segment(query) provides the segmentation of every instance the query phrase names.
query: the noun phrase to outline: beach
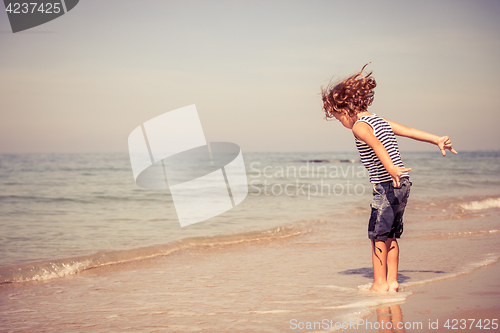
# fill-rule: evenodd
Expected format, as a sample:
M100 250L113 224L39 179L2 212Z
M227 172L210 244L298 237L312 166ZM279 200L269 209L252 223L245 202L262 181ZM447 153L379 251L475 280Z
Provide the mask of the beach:
M4 284L0 290L2 326L5 332L53 331L132 332L234 332L335 331L335 324L352 321L359 324L378 310L383 319L388 317L382 313L399 305L404 323L421 323L425 325L438 319L442 330L445 318L461 318L465 316L498 316L500 288L496 280L500 266L493 262L484 267L474 269L469 274L414 286L402 286L402 292L377 294L368 291L370 280L368 267L357 267L357 273L343 271L351 276L351 283L345 286L333 284L336 275L332 271L332 248L340 244L330 241L327 227L321 230L290 234L271 239L257 238L249 242L197 247L181 251L173 255L92 269L60 279L43 282L33 282L22 285ZM307 323L322 322L321 329L307 329ZM356 331L379 331L367 327L364 321ZM346 304L341 302L339 296L358 300ZM349 259L346 255L341 264L350 268ZM427 325L423 327L410 331L428 332ZM495 308L492 312L477 312ZM370 320L376 322L376 313Z
M500 284L497 279L500 274L500 265L496 263L462 276L433 283L409 288L404 290L412 293L405 303L399 304L390 304L378 307L370 318L362 320L356 323L356 327L344 331L417 332L473 332L496 331L500 330L497 325L500 318ZM406 330L398 330L398 322L400 326Z
M498 153L465 155L460 161L449 159L447 179L432 172L443 161L425 153L407 156L408 164L417 169L411 179L414 184L405 216L405 230L400 243L399 292L377 294L368 290L372 282L371 245L366 233L371 195L369 182L358 196L353 190L357 184L366 184L368 180L352 170L360 166L353 155L309 154L296 153L282 156L257 154L245 157L251 193L240 205L216 219L181 229L157 207L168 195L145 191L125 182L130 176L126 159L120 156L106 165L101 157L77 156L79 160L94 159L87 170L79 162L57 167L51 177L50 162L40 163L40 157L21 158L22 170L26 178L16 178L16 168L4 164L2 181L11 192L2 197L2 251L4 261L0 267L0 328L6 332L56 331L79 332L260 332L340 331L343 323L376 322L378 317L401 316L404 323L421 322L424 326L438 319L440 330L445 321L465 315L487 318L498 314L498 276L500 252L498 173ZM313 192L315 185L331 184L333 188L351 184L351 195ZM328 167L329 174L313 171L310 161L312 156ZM277 192L288 185L289 192L302 187L305 193L291 196ZM27 185L37 175L45 186L45 192L37 191L36 184ZM488 173L488 182L478 182L481 173ZM279 173L288 168L302 173ZM413 330L425 332L426 326ZM21 193L31 189L31 196Z

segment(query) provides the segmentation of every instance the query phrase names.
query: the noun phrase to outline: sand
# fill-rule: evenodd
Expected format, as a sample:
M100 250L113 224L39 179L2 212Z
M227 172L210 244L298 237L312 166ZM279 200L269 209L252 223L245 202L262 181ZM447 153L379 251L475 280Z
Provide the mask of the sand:
M438 331L428 329L429 324L438 321L438 327L442 328L447 319L497 319L500 302L499 264L479 269L468 275L409 288L398 293L375 294L357 287L371 282L370 267L352 265L353 245L331 236L337 232L324 224L322 230L275 241L257 241L250 244L203 247L153 259L89 270L78 274L45 282L38 282L21 285L3 285L0 289L0 331L91 332L306 332L314 330L293 328L293 320L304 323L333 319L370 317L370 304L381 319L390 319L389 312L396 318L400 311L405 324L416 322L423 323L415 330L405 330L411 332ZM364 239L354 245L360 248L358 255L366 257L370 245ZM358 332L376 332L377 315L370 318L371 328L359 327ZM327 332L333 330L320 328L315 331ZM335 271L334 267L340 267L342 271ZM468 332L485 331L477 329Z
M500 264L497 263L474 271L473 273L450 279L409 288L403 291L410 291L414 294L401 304L392 304L377 308L375 314L366 321L370 322L356 329L350 329L345 331L402 332L405 330L389 329L376 329L378 320L380 326L382 319L386 324L389 319L398 322L401 315L406 328L406 332L489 332L500 331L500 269ZM494 325L493 318L499 325ZM387 328L387 324L383 327Z

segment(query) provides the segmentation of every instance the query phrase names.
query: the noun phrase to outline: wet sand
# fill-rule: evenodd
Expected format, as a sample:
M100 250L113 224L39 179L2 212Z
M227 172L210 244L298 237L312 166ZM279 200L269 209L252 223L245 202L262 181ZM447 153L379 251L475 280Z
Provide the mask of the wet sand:
M403 291L410 291L414 294L401 304L391 304L377 308L374 315L367 319L369 323L347 331L370 332L486 332L500 331L500 264L496 263L476 270L470 274L446 280L408 288ZM403 330L396 329L401 318L407 329ZM385 324L384 329L380 328L383 320ZM387 326L395 326L396 328L388 329ZM387 325L387 321L392 321L392 325ZM495 318L498 325L493 324ZM403 327L402 323L398 327Z
M368 291L372 276L368 254L370 245L366 239L348 240L336 237L338 227L317 220L312 231L281 239L196 247L176 252L170 255L87 270L78 274L49 281L18 284L5 284L0 286L0 329L9 332L207 332L287 332L334 331L335 323L351 319L368 318L378 308L379 318L390 318L385 313L391 311L394 318L400 310L404 322L422 322L422 327L414 332L423 332L429 322L438 319L441 327L444 318L456 318L460 315L476 316L476 312L465 312L493 308L499 304L500 287L496 279L500 272L498 264L479 269L468 275L409 288L400 292L377 294ZM448 249L439 255L459 266L464 259L455 255L454 249L462 249L473 240L478 250L480 244L494 250L498 242L496 233L439 240L438 246ZM405 263L402 272L407 284L430 279L446 278L442 263L435 259L425 262L425 267L417 261ZM407 237L404 248L411 249L420 244L425 258L434 250L423 239ZM377 329L359 328L358 332L377 332ZM308 323L322 323L315 328L307 329ZM360 228L361 221L345 228ZM414 258L409 250L404 256ZM331 319L333 326L325 325Z
M336 265L344 271L352 259L352 252L346 241L337 240L324 230L272 242L256 242L251 244L190 249L172 255L141 261L88 270L72 276L45 282L33 282L17 286L13 284L0 286L0 326L8 331L21 332L37 331L52 332L273 332L292 331L293 321L302 322L317 320L368 316L370 312L370 305L402 301L404 294L379 297L368 292L360 293L357 286L369 282L370 278L360 275L340 275L335 273ZM369 249L369 244L363 239L364 248ZM362 310L367 313L355 313Z

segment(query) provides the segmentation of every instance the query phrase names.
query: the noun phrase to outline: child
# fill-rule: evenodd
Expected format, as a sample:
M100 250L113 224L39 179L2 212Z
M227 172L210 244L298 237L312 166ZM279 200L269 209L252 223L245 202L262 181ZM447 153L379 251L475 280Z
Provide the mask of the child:
M335 118L341 122L344 127L352 130L359 153L362 162L369 172L370 181L374 186L370 217L368 229L368 235L372 242L372 259L374 275L374 282L370 289L375 292L392 291L397 291L399 287L397 280L399 257L399 249L397 240L403 232L403 216L410 190L411 184L408 173L412 169L405 167L401 159L395 135L403 136L417 140L432 143L438 146L444 156L446 155L445 148L457 155L448 136L440 137L387 120L367 111L368 106L372 104L376 83L370 72L363 77L362 73L367 64L359 71L338 84L322 88L322 95L324 110L327 118Z

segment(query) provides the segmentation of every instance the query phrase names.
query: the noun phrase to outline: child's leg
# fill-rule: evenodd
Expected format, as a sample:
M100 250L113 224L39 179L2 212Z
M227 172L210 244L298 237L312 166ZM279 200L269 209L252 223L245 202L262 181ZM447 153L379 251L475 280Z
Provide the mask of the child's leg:
M372 240L372 257L374 277L374 282L370 289L372 291L380 292L389 290L389 285L387 281L387 262L388 254L386 242L379 240Z
M399 287L397 280L398 269L399 259L399 249L397 240L394 238L390 238L385 242L388 253L387 256L387 281L389 285L389 290L393 291L397 291Z

